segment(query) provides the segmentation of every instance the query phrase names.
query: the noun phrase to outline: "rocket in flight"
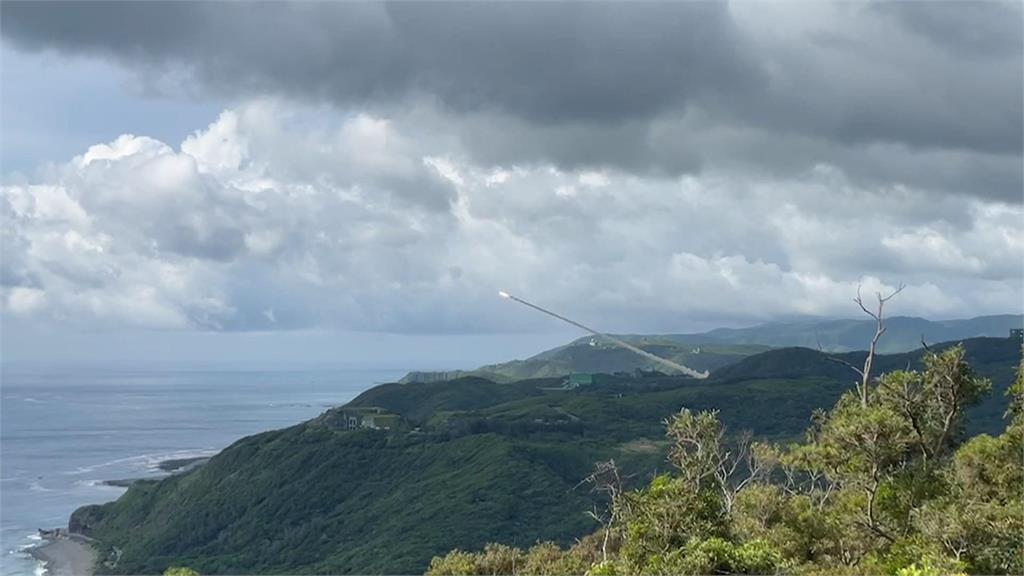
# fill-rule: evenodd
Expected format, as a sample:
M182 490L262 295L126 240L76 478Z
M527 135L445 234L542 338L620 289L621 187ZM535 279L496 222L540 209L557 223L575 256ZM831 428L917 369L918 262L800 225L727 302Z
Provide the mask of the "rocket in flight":
M709 371L700 372L664 358L657 356L615 337L602 333L556 313L531 303L502 290L498 292L500 297L514 301L577 327L619 346L681 373L699 379L708 378Z

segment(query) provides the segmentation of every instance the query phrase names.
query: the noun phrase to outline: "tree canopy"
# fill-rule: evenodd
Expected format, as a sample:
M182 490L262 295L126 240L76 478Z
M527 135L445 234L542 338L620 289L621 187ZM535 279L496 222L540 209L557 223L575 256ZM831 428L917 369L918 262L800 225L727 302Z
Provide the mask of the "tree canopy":
M885 573L906 576L959 573L1024 573L1024 399L1024 360L1012 387L1007 430L998 436L982 434L965 440L965 409L978 402L991 386L967 364L962 345L939 351L925 351L922 370L897 370L869 379L841 396L830 410L816 412L802 442L780 445L755 442L747 434L728 434L715 411L681 410L665 422L673 472L659 475L641 489L625 490L613 462L602 463L588 480L597 491L608 496L607 510L593 513L603 527L566 550L545 542L524 550L494 544L475 554L457 550L432 560L429 576L469 574L766 574L770 573L833 574Z

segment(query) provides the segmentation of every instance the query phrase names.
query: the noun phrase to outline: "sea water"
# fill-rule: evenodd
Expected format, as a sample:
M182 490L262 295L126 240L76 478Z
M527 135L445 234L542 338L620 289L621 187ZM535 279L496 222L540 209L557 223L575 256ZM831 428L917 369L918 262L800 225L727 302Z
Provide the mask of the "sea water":
M39 574L39 566L24 550L38 542L37 529L66 526L69 514L79 506L115 500L125 489L103 485L104 480L161 476L157 464L164 460L214 454L243 436L296 424L348 400L377 383L396 381L406 369L313 370L284 371L73 369L5 367L0 372L0 544L3 550L0 572L3 576Z

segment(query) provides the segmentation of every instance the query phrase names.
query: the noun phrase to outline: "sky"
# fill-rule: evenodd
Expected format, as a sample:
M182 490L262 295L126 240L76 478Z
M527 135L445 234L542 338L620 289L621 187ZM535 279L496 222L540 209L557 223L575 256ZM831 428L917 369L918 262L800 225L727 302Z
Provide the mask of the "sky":
M0 10L0 217L3 223L0 292L4 362L227 362L375 364L424 367L464 367L528 355L580 335L550 319L496 297L499 288L610 332L686 332L808 317L856 317L852 296L907 285L890 311L939 319L1022 312L1024 295L1022 132L1022 9L1019 1L847 2L451 3L4 2Z

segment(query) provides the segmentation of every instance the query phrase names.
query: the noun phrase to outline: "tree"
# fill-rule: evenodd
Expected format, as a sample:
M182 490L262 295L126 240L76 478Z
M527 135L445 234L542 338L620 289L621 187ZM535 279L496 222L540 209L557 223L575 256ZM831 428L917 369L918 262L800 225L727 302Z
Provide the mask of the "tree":
M868 392L872 379L872 371L878 343L886 330L884 311L886 303L900 293L906 287L902 283L895 289L884 297L881 292L876 292L877 305L874 311L865 306L861 293L861 286L858 284L857 295L853 300L864 313L871 317L876 323L875 331L870 341L868 351L862 367L858 367L846 361L833 357L827 357L832 361L842 364L848 367L858 375L860 379L857 385L857 391L862 406L866 406L868 402Z

